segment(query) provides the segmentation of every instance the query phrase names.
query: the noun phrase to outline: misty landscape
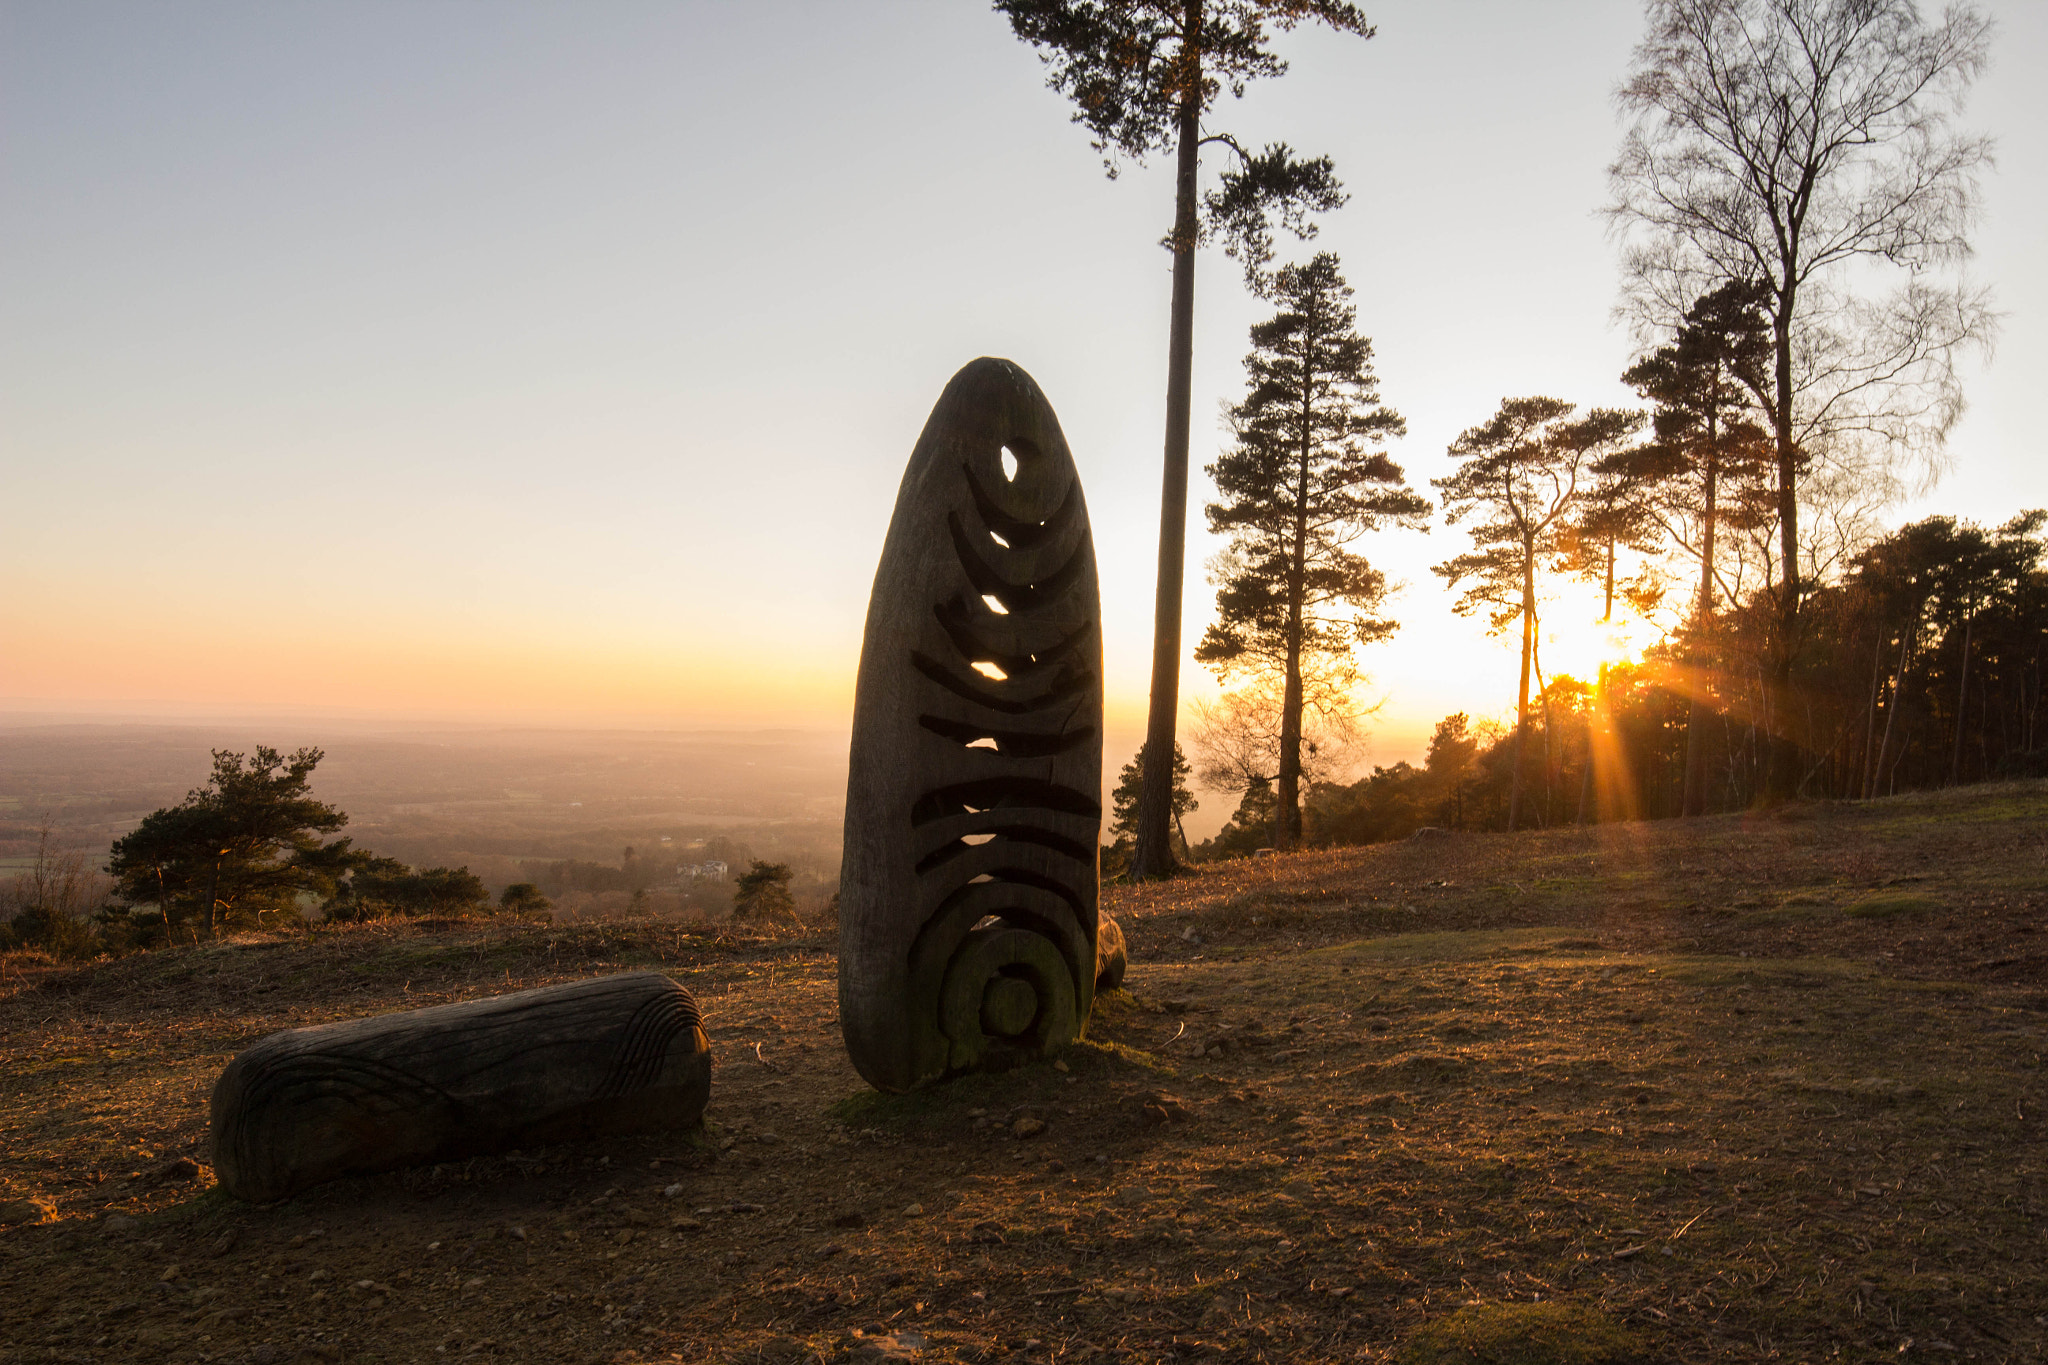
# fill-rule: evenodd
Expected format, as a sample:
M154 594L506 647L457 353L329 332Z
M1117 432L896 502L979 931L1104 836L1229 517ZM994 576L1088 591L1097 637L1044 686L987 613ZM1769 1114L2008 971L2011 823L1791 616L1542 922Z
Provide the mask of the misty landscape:
M799 905L815 912L836 885L845 777L845 737L820 731L691 733L460 728L383 733L347 725L152 726L0 723L0 880L31 865L46 820L59 848L83 852L94 869L104 866L108 848L152 810L174 805L205 780L212 750L313 743L326 750L313 784L317 797L346 811L355 844L418 866L463 866L482 879L494 899L511 883L537 883L566 918L615 916L627 912L700 918L730 912L730 875L685 872L719 861L734 875L753 859L789 864Z

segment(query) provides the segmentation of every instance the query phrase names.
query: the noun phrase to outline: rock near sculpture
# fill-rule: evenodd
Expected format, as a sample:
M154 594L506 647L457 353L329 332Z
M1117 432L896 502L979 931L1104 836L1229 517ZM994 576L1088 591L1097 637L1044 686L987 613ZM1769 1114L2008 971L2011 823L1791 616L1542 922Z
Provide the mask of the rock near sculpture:
M689 992L660 973L640 972L526 991L469 1002L271 1034L236 1056L217 1081L211 1102L211 1142L216 1175L227 1194L255 1202L275 1200L337 1177L609 1134L692 1127L700 1122L710 1091L710 1054L698 1007Z
M949 382L916 444L900 487L870 602L856 693L841 884L839 989L842 1029L855 1067L876 1088L899 1092L958 1071L1004 1067L1050 1054L1081 1034L1096 992L1102 703L1099 593L1089 521L1076 469L1052 409L1030 376L1007 360L979 358Z

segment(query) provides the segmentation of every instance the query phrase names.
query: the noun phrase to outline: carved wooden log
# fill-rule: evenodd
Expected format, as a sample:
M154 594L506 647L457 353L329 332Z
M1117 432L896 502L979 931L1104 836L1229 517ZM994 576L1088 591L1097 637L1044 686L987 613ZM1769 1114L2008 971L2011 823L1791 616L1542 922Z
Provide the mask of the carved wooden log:
M341 1176L593 1136L693 1126L700 1122L709 1094L710 1056L697 1005L688 991L660 973L641 972L531 990L469 1002L271 1034L236 1056L220 1076L211 1100L211 1139L216 1175L227 1194L262 1203Z
M841 885L839 998L844 1036L855 1067L876 1088L899 1092L955 1071L1009 1065L1058 1050L1084 1029L1095 992L1102 713L1099 595L1090 528L1078 476L1054 413L1031 377L1009 361L982 358L961 369L942 394L909 458L873 588L856 692Z
M1108 915L1098 915L1096 993L1120 989L1127 970L1128 956L1125 937L1118 923Z

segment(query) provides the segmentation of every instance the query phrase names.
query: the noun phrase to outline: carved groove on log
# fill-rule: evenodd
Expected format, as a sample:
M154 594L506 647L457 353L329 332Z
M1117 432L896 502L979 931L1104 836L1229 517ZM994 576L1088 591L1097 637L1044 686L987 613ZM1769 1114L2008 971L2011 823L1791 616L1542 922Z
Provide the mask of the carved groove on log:
M850 1054L864 1077L881 1089L903 1090L957 1070L1013 1064L1064 1046L1084 1027L1094 994L1101 740L1101 646L1095 562L1084 496L1055 415L1029 376L1007 361L981 359L956 374L936 405L906 469L871 599L857 692L841 891L840 1011Z

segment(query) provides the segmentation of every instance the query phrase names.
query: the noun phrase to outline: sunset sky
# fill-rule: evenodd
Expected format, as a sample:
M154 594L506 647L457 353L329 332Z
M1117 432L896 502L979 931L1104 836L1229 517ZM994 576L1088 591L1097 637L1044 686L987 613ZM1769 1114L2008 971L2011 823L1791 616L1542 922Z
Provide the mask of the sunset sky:
M0 713L178 716L277 714L633 725L845 723L867 593L900 473L925 415L952 371L978 354L1009 356L1034 374L1059 412L1087 488L1101 560L1114 764L1136 747L1146 683L1164 387L1170 181L1160 166L1108 180L1034 54L979 4L0 3ZM1282 42L1293 73L1218 111L1212 125L1332 156L1353 197L1316 243L1340 254L1390 402L1410 423L1393 452L1425 491L1450 441L1512 393L1628 403L1614 251L1599 213L1619 130L1610 99L1641 28L1637 3L1371 0L1371 42L1302 32ZM1967 122L2000 139L1972 271L2006 315L1995 356L1972 366L1949 474L1890 518L1944 511L1992 522L2048 500L2037 393L2048 368L2048 5L2005 0L1994 68L1978 86ZM1467 546L1459 529L1364 543L1405 584L1399 636L1364 657L1380 712L1370 759L1412 758L1445 712L1497 715L1512 703L1514 651L1453 614L1427 567ZM1220 252L1203 258L1197 296L1195 463L1213 459L1258 305ZM1584 604L1560 604L1555 670L1588 660ZM1217 546L1198 533L1190 550L1189 643L1212 610L1200 567ZM1188 693L1214 688L1190 663Z

